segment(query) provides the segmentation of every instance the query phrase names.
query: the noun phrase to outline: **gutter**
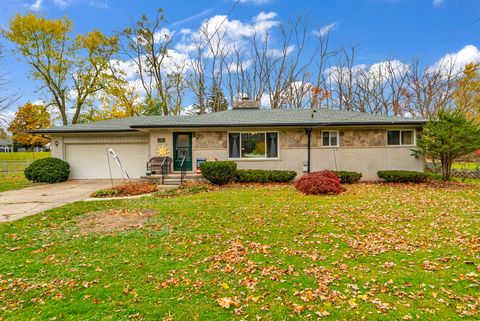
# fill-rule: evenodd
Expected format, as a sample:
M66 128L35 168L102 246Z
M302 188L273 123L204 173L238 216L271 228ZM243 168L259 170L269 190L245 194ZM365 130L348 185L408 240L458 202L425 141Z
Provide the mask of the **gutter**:
M139 132L138 130L132 129L121 129L117 130L111 129L103 129L95 130L89 129L87 130L35 130L29 131L29 133L34 134L56 134L81 133L107 133L126 132Z
M368 122L339 122L331 123L333 122L325 123L269 123L247 124L244 123L240 124L231 123L233 124L164 124L137 125L133 125L129 127L134 129L163 128L206 128L210 127L217 128L242 127L311 127L346 126L363 126L367 125L371 126L394 125L423 125L427 123L427 121L411 121L409 122L374 122L376 123Z
M136 129L165 128L221 128L242 127L246 128L259 127L326 127L334 126L336 127L347 126L378 126L401 125L406 125L421 126L427 123L426 119L416 121L392 122L348 122L302 123L269 123L247 124L243 123L239 124L231 123L233 124L158 124L136 125L131 125L129 129L70 129L72 130L64 129L55 130L53 127L51 130L46 129L42 130L43 129L29 131L29 133L36 134L46 134L91 133L105 133L140 132Z

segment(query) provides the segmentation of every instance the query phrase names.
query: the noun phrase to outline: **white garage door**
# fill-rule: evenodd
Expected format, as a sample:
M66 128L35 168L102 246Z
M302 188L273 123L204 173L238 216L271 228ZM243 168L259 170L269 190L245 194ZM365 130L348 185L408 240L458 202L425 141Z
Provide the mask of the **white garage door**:
M71 168L70 179L101 179L110 178L106 149L111 147L119 157L125 169L131 178L138 178L145 175L146 167L146 163L148 160L148 147L146 143L118 143L116 144L66 144L65 149L66 161L70 164ZM117 164L110 158L110 164L113 178L122 178L121 172Z

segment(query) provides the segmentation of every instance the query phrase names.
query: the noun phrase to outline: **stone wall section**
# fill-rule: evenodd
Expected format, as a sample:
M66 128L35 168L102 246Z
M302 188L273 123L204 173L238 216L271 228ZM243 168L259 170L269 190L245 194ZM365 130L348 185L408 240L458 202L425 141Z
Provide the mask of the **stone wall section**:
M227 132L219 131L207 132L199 131L194 134L192 145L193 145L193 149L226 149L228 145L227 144Z
M386 130L368 129L370 130L350 130L340 131L340 147L373 147L386 146Z

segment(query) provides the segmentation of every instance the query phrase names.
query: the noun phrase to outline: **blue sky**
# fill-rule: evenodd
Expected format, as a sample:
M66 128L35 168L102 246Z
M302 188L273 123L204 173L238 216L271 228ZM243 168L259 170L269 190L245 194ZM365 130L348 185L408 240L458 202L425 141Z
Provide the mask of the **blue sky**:
M302 14L309 14L312 27L332 26L331 37L332 46L357 45L359 49L357 63L367 65L394 58L408 63L412 58L419 58L425 66L432 65L447 54L458 54L462 61L480 61L480 15L480 1L475 0L284 0L241 0L228 19L250 24L253 18L261 12L273 12L277 14L276 20L285 21ZM204 0L200 1L176 0L153 1L97 0L31 0L27 1L1 0L0 24L5 25L13 14L20 12L35 11L50 18L57 18L65 16L74 21L74 32L82 33L97 28L108 34L120 31L143 14L154 14L159 7L164 8L168 23L166 27L175 31L186 28L196 31L204 20L214 16L226 14L232 7L234 0ZM36 86L28 75L28 70L24 63L8 56L4 70L8 70L12 82L12 86L22 97L19 103L39 100L40 94L35 91Z

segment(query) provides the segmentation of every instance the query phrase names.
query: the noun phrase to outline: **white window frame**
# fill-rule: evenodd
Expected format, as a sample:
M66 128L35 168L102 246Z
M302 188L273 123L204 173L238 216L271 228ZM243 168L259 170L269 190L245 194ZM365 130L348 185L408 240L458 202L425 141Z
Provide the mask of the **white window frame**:
M329 148L336 148L340 146L340 134L338 130L323 130L322 129L321 136L322 147ZM329 134L329 145L324 145L323 142L323 136L324 132L326 132L330 133L335 132L337 135L337 144L335 145L331 145L331 137Z
M386 132L386 142L387 146L392 147L415 147L417 142L416 141L416 130L414 129L387 129ZM388 133L391 131L396 131L400 132L400 144L398 145L393 145L388 143ZM408 132L406 131L412 132L413 137L413 144L402 144L402 132Z
M227 131L227 151L229 160L244 161L270 160L280 160L280 136L279 131L251 131L244 130L240 131ZM241 157L242 151L242 140L241 135L242 133L255 134L265 134L265 157L251 158L245 158ZM230 142L229 135L232 134L240 134L240 158L230 158ZM277 133L277 157L267 157L267 133Z

